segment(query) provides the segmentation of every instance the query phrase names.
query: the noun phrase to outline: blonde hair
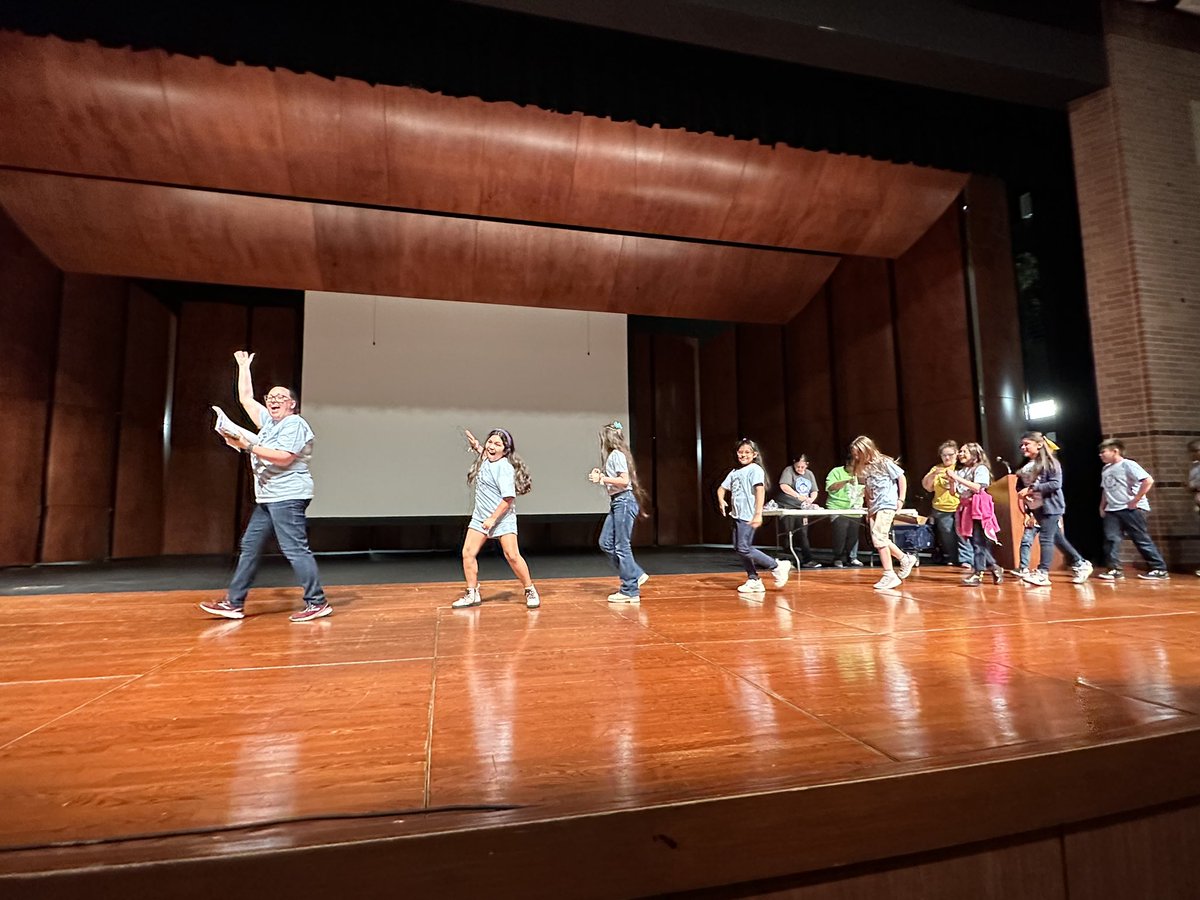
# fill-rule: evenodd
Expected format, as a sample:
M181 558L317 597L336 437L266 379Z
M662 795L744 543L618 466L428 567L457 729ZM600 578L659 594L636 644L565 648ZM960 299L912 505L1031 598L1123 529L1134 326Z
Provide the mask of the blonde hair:
M894 462L891 458L882 453L872 439L864 435L860 435L853 440L849 446L850 465L846 467L854 475L862 475L883 465L887 462Z
M508 458L514 470L514 488L517 495L522 496L530 492L532 488L532 480L525 463L515 451L515 442L511 434L506 429L492 429L481 443L481 447L493 436L498 436L501 440L504 447L504 457ZM485 455L482 450L466 475L469 484L473 484L483 463Z

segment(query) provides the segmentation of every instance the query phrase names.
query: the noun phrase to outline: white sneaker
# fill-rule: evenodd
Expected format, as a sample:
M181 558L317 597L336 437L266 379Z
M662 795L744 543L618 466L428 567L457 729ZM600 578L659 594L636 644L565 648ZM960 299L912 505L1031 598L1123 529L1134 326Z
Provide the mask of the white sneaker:
M737 591L740 593L765 593L765 587L760 579L759 578L749 579L743 584L738 586Z
M618 591L608 596L607 601L611 603L632 604L640 603L640 596L632 596L626 595Z
M785 586L789 578L793 565L790 561L785 560L781 560L773 572L774 582L775 588L781 588Z
M1082 584L1086 582L1093 572L1093 565L1090 561L1084 560L1074 571L1074 575L1071 581L1076 584Z
M451 606L454 608L462 608L473 607L481 605L482 601L478 587L467 589L463 596L452 602Z
M639 588L643 585L650 579L650 575L644 572L637 578L637 585Z
M531 609L535 609L539 608L541 603L540 596L535 586L532 585L524 589L526 604L527 608Z
M875 590L890 590L895 588L901 586L902 582L901 578L894 572L887 572L873 586Z
M912 570L916 564L918 559L916 555L911 553L903 555L899 563L897 574L901 580L906 579L911 574Z
M1022 581L1033 586L1050 586L1049 574L1039 569L1030 571L1030 572L1022 576Z

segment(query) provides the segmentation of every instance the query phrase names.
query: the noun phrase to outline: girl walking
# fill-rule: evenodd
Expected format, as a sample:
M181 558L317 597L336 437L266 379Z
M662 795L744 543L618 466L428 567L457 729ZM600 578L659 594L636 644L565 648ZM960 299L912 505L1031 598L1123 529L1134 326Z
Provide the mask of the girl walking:
M889 457L881 453L870 437L858 436L850 445L851 462L848 468L851 474L864 478L866 486L865 497L867 505L871 540L879 555L884 574L873 587L877 590L888 590L899 586L910 574L917 561L916 555L903 553L891 539L891 528L897 510L901 507L907 491L907 482L903 470ZM899 564L893 571L893 557Z
M973 572L961 582L968 586L979 586L983 572L989 571L995 584L1001 584L1004 570L996 563L989 544L997 541L999 526L995 513L994 502L987 490L993 479L987 455L978 443L970 442L964 445L966 467L962 473L950 471L946 476L956 488L959 500L957 515L957 533L964 537L969 537L973 548Z
M753 541L755 530L761 526L765 494L765 474L759 449L756 443L744 438L736 446L737 467L731 470L717 490L718 503L722 515L726 515L729 508L728 496L732 500L733 536L734 548L744 565L748 579L736 589L743 594L763 593L765 589L758 574L758 568L773 572L775 587L782 588L788 580L792 564L788 561L777 561L755 548Z
M1060 530L1061 518L1065 511L1065 499L1062 488L1062 469L1053 451L1057 449L1041 432L1031 431L1024 434L1020 442L1021 453L1030 461L1018 472L1026 486L1017 493L1027 512L1031 513L1039 530L1040 559L1037 569L1022 575L1022 581L1035 586L1046 586L1050 584L1049 569L1055 545L1073 560L1073 583L1083 584L1091 574L1093 567L1067 540Z
M515 443L510 433L503 429L493 429L482 444L469 430L464 432L471 448L478 456L468 473L467 480L475 488L475 504L462 549L462 560L466 589L466 593L451 604L454 608L474 607L482 603L478 581L478 553L489 538L497 540L511 569L523 586L527 608L534 609L540 607L540 598L518 546L515 497L528 493L533 484L523 461L515 452Z
M630 449L626 440L622 424L618 420L603 426L599 433L599 440L602 464L589 473L590 482L604 485L609 496L610 508L602 529L599 545L620 577L620 589L606 598L612 603L640 603L640 587L650 578L634 558L631 546L631 534L639 514L644 495L638 483Z

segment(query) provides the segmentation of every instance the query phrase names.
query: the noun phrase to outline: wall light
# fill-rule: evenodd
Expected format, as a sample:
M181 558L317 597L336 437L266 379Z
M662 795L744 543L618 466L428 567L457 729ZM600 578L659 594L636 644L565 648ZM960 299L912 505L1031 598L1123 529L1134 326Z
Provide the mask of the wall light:
M1026 416L1027 420L1032 421L1054 417L1058 411L1056 401L1052 399L1029 402L1026 407Z

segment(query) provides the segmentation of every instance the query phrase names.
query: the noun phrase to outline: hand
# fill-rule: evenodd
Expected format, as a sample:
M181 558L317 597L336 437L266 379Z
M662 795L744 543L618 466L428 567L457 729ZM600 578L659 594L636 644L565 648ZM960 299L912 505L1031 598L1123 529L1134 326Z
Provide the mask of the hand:
M1031 491L1029 487L1026 487L1019 491L1017 495L1018 497L1023 499L1028 497Z
M481 524L485 531L489 534L496 524L495 519L490 517L484 520Z
M1127 503L1127 509L1133 510L1138 508L1139 501L1136 497Z
M599 468L594 468L589 474L589 479L591 483L596 484L600 483L602 476L602 474Z
M244 350L239 350L234 353L234 357L236 364L240 367L249 367L254 359L255 355Z
M719 500L718 503L720 512L723 517L727 515L727 504L725 500Z
M1102 519L1106 517L1106 513L1107 513L1106 509L1102 506L1099 511L1099 515Z
M483 447L470 430L464 429L464 435L467 439L470 450L477 453L483 453Z
M763 520L761 514L758 514L751 519L748 524L753 528L761 527Z

